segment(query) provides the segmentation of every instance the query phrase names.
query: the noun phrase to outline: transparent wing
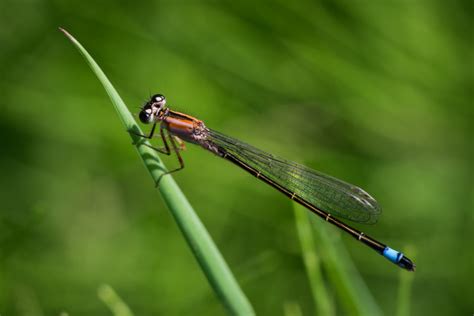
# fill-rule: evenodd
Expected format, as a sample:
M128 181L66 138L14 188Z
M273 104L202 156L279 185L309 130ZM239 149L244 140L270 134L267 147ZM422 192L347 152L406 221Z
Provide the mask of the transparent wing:
M209 130L208 141L217 146L241 160L251 167L259 171L264 175L276 183L286 188L300 197L324 211L332 215L350 220L356 222L371 224L375 223L381 210L376 200L360 188L325 174L315 171L297 163L285 160L260 150L240 141L227 136L213 130Z

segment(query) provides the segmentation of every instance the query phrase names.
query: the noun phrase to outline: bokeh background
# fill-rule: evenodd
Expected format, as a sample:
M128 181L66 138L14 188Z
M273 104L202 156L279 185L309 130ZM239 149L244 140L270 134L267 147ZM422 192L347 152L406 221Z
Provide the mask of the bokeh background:
M153 92L166 94L170 107L203 119L208 126L273 153L304 164L363 187L377 198L384 211L377 225L356 227L398 249L409 248L416 262L410 309L413 315L471 315L474 309L472 141L473 73L473 1L263 1L153 1L136 3L129 1L81 1L3 0L0 4L0 125L2 142L0 160L0 315L108 315L108 308L96 295L100 284L110 284L136 315L219 315L225 313L155 188L101 86L76 50L56 28L61 25L78 38L99 63L134 113ZM234 166L191 144L184 154L186 169L174 176L203 221L259 315L282 315L288 302L306 316L315 312L296 230L292 204L285 197ZM345 234L341 239L382 314L394 315L401 270ZM335 293L331 291L338 315L348 314ZM166 156L165 163L172 168L177 162Z

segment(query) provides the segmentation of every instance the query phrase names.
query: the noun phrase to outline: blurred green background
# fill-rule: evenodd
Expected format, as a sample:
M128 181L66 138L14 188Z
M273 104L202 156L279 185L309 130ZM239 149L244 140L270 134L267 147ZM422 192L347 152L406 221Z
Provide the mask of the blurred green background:
M410 309L413 315L468 315L474 311L473 212L472 156L473 58L473 1L268 1L256 3L252 1L160 1L135 3L130 1L79 1L3 0L0 4L0 127L2 136L0 198L0 315L108 315L108 309L96 294L102 283L110 284L137 315L219 315L225 313L151 181L101 85L75 49L56 28L61 25L79 39L105 71L134 113L152 93L164 93L171 107L204 120L208 126L273 153L361 186L377 198L384 211L377 225L356 227L397 249L413 248L409 254L416 262ZM307 316L315 312L290 200L234 166L191 144L184 154L186 169L174 176L207 227L258 314L281 315L290 303ZM342 240L382 313L394 316L401 270L344 234ZM328 281L337 314L352 314L342 306ZM177 164L174 158L164 158L169 168Z

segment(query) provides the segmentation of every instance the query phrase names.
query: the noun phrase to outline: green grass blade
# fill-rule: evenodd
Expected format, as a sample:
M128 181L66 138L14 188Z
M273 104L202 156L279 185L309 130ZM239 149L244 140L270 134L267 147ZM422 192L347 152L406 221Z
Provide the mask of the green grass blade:
M316 251L310 222L308 216L308 211L303 207L297 203L293 203L294 209L296 226L301 246L302 254L311 289L313 297L315 308L317 315L328 315L326 316L334 315L334 310L322 276L321 265L321 260Z
M283 306L283 315L286 316L303 316L303 314L301 310L301 308L297 302L288 301L290 302L285 302Z
M250 315L254 314L253 308L237 283L234 277L207 231L188 201L171 176L167 175L160 182L159 190L165 202L173 216L200 266L220 300L231 314L240 315ZM142 133L130 112L115 89L97 64L80 43L65 30L60 29L71 41L83 56L104 87L127 130ZM144 142L140 137L130 134L142 159L152 178L156 182L166 169L155 151L146 146L149 142Z
M353 263L340 239L339 233L335 228L330 226L319 218L314 216L310 218L314 228L314 235L315 243L321 245L320 250L323 258L322 262L325 271L327 271L328 277L335 290L339 300L348 314L353 315L381 315L380 309Z
M415 273L407 273L407 271L401 270L400 273L400 281L398 293L397 311L396 316L406 316L410 315L411 297L411 293L412 285ZM405 253L410 253L413 260L415 260L415 256L416 250L412 247L407 247L402 251Z
M109 307L114 316L133 316L133 314L129 307L125 303L118 295L111 286L104 284L99 287L98 291L98 295L101 300Z

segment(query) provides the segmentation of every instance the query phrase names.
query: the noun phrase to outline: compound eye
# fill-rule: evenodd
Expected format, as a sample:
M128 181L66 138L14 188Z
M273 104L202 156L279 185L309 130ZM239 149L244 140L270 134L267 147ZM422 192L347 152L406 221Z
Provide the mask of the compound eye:
M155 94L151 99L152 102L155 103L164 104L166 103L166 99L164 95L160 94Z
M139 118L141 122L145 124L150 123L151 119L151 112L148 108L148 110L142 110L139 114Z

